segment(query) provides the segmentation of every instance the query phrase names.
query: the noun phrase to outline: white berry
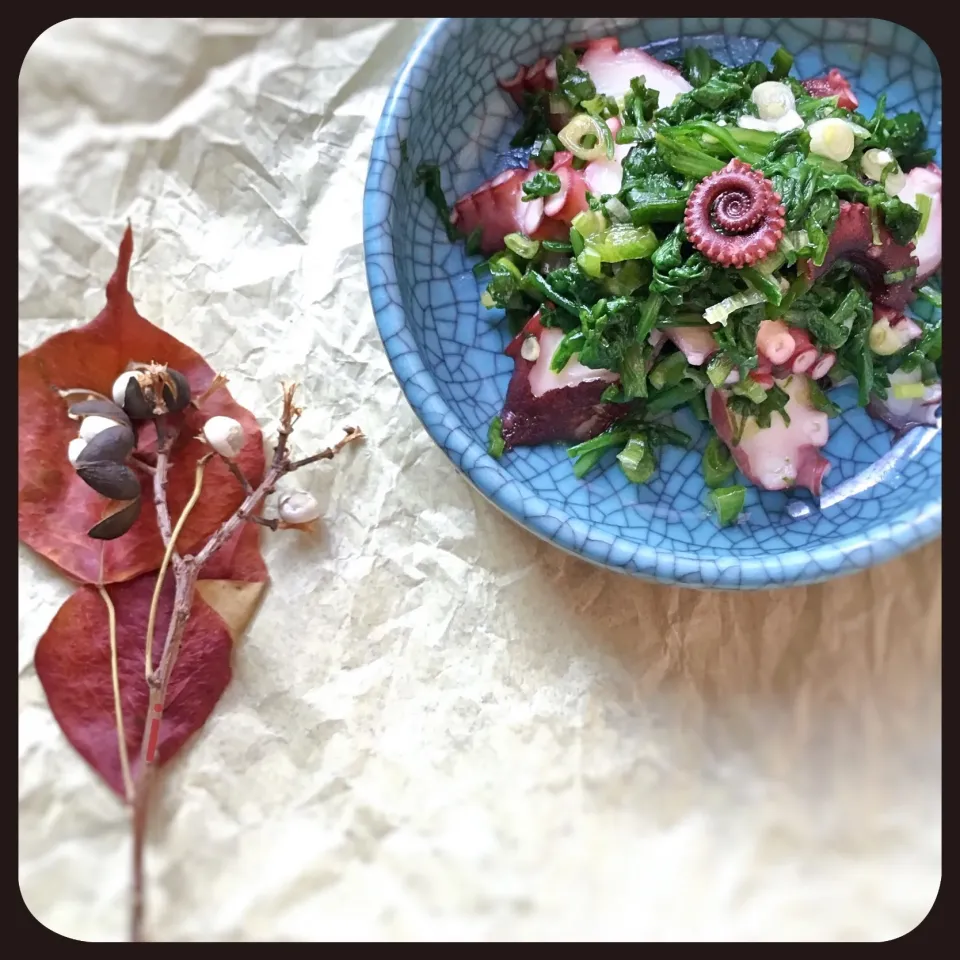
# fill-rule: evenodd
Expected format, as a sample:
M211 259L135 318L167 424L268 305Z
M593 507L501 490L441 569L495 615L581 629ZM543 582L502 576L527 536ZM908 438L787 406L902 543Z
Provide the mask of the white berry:
M287 523L303 524L311 522L319 518L320 514L319 504L311 494L301 491L295 491L281 496L278 503L278 512L281 520Z
M795 98L791 89L785 84L774 81L768 81L758 84L752 91L751 98L757 109L759 117L764 120L777 120L793 110L795 106Z
M70 441L67 452L69 461L75 468L79 457L87 445L87 441L80 436Z
M901 169L889 151L874 148L866 151L861 159L861 169L865 176L876 182L882 182L883 172L892 162L896 165L888 174L884 185L887 196L896 196L902 190L906 183L906 176Z
M839 118L826 118L813 122L808 128L810 138L810 151L815 154L839 162L846 161L851 155L855 146L854 132L850 124Z
M107 418L94 415L85 417L81 424L78 437L87 442L91 441L99 432L118 426L117 421Z
M127 385L131 379L136 379L136 371L128 371L121 374L114 382L112 388L112 397L115 404L123 409Z
M242 426L237 420L224 416L214 416L206 421L203 427L203 434L209 445L218 453L227 458L235 458L244 446L245 438Z

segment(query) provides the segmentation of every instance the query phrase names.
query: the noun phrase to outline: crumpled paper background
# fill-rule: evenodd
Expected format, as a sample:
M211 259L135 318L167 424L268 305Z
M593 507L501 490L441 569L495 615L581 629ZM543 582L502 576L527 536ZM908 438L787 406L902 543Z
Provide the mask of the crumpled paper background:
M940 781L941 560L939 542L880 568L823 586L762 594L720 595L647 585L598 569L547 546L500 514L460 479L406 405L382 350L368 301L362 255L361 200L371 138L389 85L423 23L417 20L73 19L48 30L33 46L20 73L19 350L98 313L127 217L137 240L131 287L143 314L203 352L268 430L278 412L279 380L302 379L307 409L296 436L297 450L310 453L343 425L357 421L370 436L366 445L296 477L324 507L325 533L317 544L297 535L264 537L272 585L235 655L235 680L206 727L161 780L148 855L150 936L157 940L291 941L350 940L886 940L920 923L937 895L941 872ZM19 589L20 886L27 907L45 926L73 938L100 941L125 939L130 850L125 812L66 743L49 712L31 663L35 644L72 587L21 546Z

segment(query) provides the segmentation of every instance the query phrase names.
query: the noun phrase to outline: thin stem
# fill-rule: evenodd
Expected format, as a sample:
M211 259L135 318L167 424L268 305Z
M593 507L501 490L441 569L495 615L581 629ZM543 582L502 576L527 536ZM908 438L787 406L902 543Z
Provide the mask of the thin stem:
M253 488L246 477L240 469L238 464L231 458L218 454L220 458L226 465L235 478L237 479L247 495L253 492Z
M132 800L134 793L134 785L130 770L125 734L119 678L117 640L116 627L116 614L112 600L104 586L98 585L98 591L106 606L108 612L111 667L116 729L118 738L118 748L126 799L128 803Z
M344 427L346 436L333 446L311 456L287 463L285 472L292 472L304 466L326 459L331 459L343 449L349 443L363 438L364 436L361 429L356 427Z
M113 403L112 397L108 397L96 391L85 388L69 388L67 389L58 390L58 394L61 398L65 399L70 396L79 395L83 395L86 397L107 401Z
M190 498L184 508L170 537L159 571L151 603L148 619L145 654L145 675L147 682L152 684L154 673L152 665L152 650L157 609L165 574L175 547L176 541L189 515L199 498L202 488L204 468L211 455L207 454L197 462L194 488Z

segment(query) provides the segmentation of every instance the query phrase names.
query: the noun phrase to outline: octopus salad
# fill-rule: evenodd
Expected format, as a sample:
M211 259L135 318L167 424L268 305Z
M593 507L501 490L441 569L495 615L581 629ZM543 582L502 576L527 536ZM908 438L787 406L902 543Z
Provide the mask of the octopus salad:
M655 473L659 446L690 444L673 415L685 407L711 430L703 457L704 478L721 525L737 521L746 490L735 482L736 471L764 490L804 488L819 497L829 464L822 452L839 409L828 393L843 382L855 383L859 404L898 431L936 422L941 396L941 326L906 315L918 296L940 308L941 178L918 113L887 114L884 95L870 116L860 114L857 95L837 68L817 78L794 80L792 56L780 48L769 62L728 68L697 47L669 64L608 37L522 67L500 84L524 116L512 146L524 149L524 165L508 169L446 207L436 166L420 164L416 175L441 213L448 235L484 257L474 271L486 281L482 305L503 313L513 336L506 351L516 364L502 410L489 427L489 452L499 458L516 446L565 442L576 476L582 477L613 455L629 481L643 484Z

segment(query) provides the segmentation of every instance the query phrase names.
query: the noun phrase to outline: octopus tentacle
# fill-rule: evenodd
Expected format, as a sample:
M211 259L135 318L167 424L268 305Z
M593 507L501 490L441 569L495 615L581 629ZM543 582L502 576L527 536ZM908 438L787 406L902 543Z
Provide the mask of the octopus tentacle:
M807 261L806 272L810 280L818 279L829 271L837 260L849 260L860 279L868 286L874 305L900 311L914 299L913 277L908 276L897 282L888 285L885 278L889 273L916 269L919 261L913 254L914 246L912 242L902 245L896 243L889 231L883 224L878 226L879 244L873 243L873 230L869 207L863 204L841 201L839 215L830 236L828 251L821 266L817 267L812 259Z
M735 157L723 169L704 178L691 194L687 202L684 221L687 237L694 246L713 262L723 266L744 267L761 260L774 250L782 237L785 227L785 209L771 182L760 172Z

